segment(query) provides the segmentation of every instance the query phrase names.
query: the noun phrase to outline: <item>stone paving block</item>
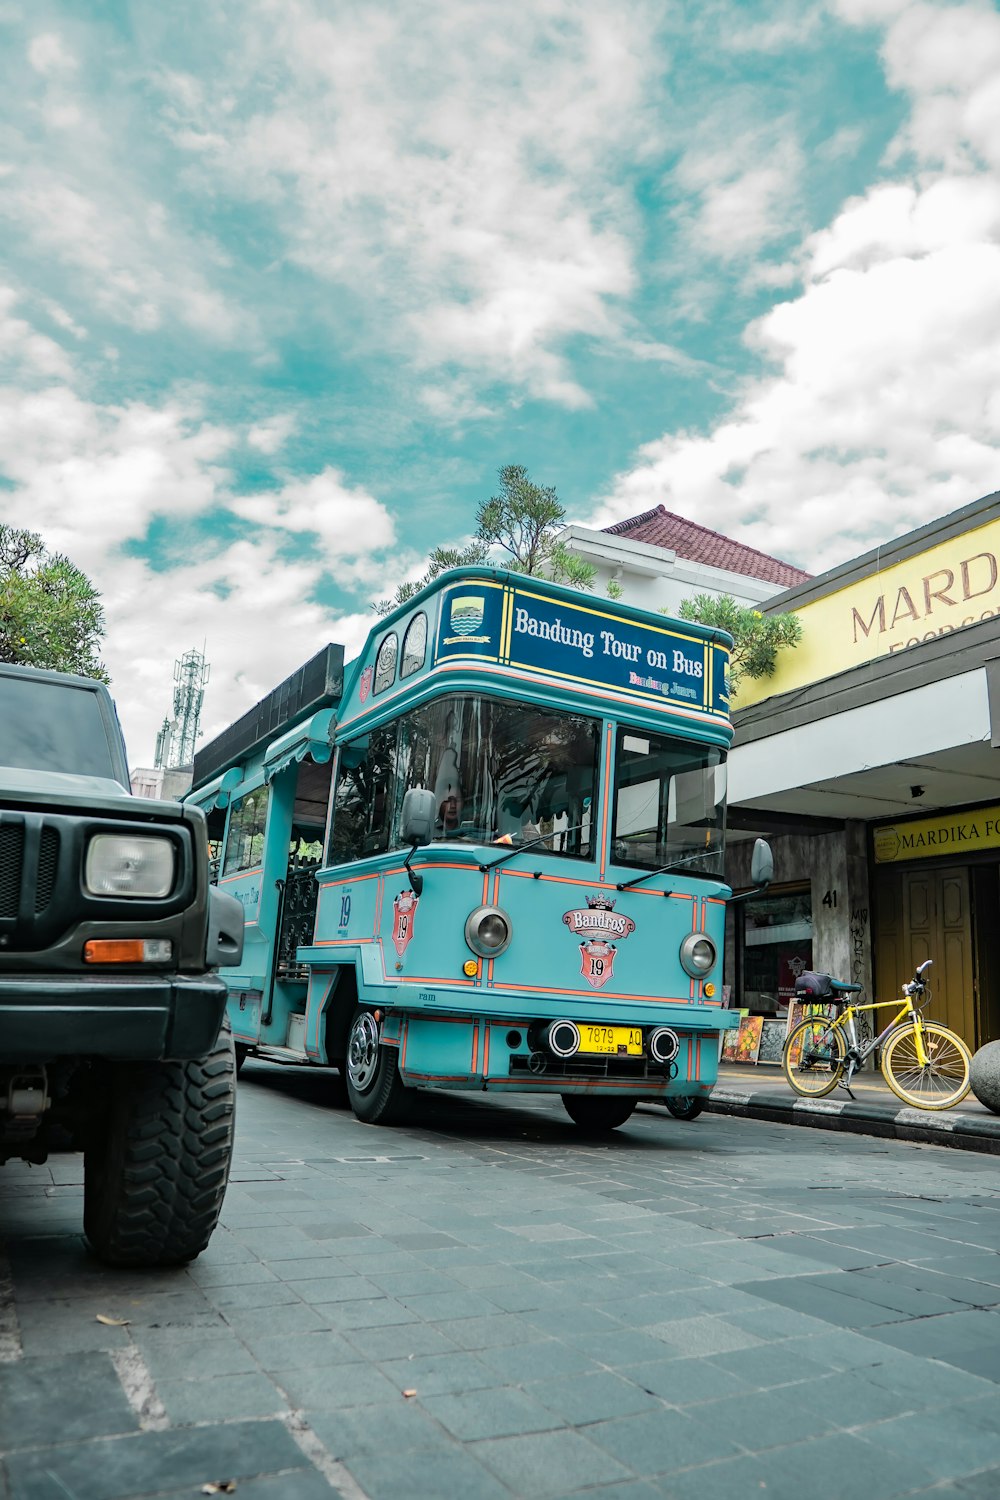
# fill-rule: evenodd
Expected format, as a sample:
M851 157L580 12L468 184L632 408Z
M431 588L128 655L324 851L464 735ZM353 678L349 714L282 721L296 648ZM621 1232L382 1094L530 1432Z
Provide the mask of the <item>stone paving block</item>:
M238 1491L239 1500L330 1500L334 1493L324 1476L312 1468L301 1468L262 1478L240 1479ZM166 1494L157 1491L156 1500L199 1500L199 1487L189 1486L179 1490L174 1490Z
M307 1416L309 1425L334 1459L346 1462L361 1454L401 1454L416 1451L454 1451L454 1440L416 1401L395 1399L392 1403L381 1403L333 1411L309 1409Z
M367 1301L381 1299L381 1290L375 1282L359 1276L309 1278L286 1283L292 1297L311 1304L351 1301Z
M645 1333L626 1328L617 1333L591 1334L569 1340L582 1356L599 1364L617 1368L626 1365L637 1365L643 1362L660 1360L675 1350L653 1332Z
M801 1500L804 1494L812 1500L852 1500L860 1494L867 1500L885 1500L930 1485L933 1475L918 1446L905 1453L891 1452L874 1444L870 1435L880 1429L876 1427L867 1430L863 1436L839 1433L771 1451L765 1455L766 1493L770 1500Z
M534 1333L529 1322L515 1315L498 1315L489 1317L464 1319L456 1321L444 1319L435 1324L438 1331L459 1347L474 1350L482 1350L523 1344L534 1341Z
M183 1379L203 1380L213 1376L252 1373L258 1368L252 1353L241 1342L231 1335L226 1338L196 1339L155 1343L143 1342L139 1347L150 1374L155 1382Z
M234 1308L227 1311L226 1321L240 1337L247 1339L264 1337L272 1334L299 1333L328 1329L333 1325L323 1311L300 1300L276 1307L258 1308Z
M915 1456L926 1470L936 1479L960 1478L990 1467L1000 1466L1000 1428L997 1424L996 1399L984 1403L980 1400L963 1403L954 1403L941 1410L929 1410L913 1415L904 1416L867 1428L862 1435L866 1441L880 1450L900 1457Z
M344 1336L361 1357L377 1361L453 1351L459 1347L454 1339L446 1336L438 1327L416 1321L409 1324L348 1330Z
M662 1401L635 1381L607 1371L597 1372L545 1380L527 1386L526 1390L571 1426L581 1426L591 1423L650 1410L662 1410Z
M518 1384L569 1375L597 1371L598 1365L584 1356L579 1349L558 1340L551 1339L517 1346L496 1347L480 1350L479 1357L486 1366L496 1371L503 1382Z
M651 1393L670 1405L682 1408L725 1397L739 1398L755 1389L747 1381L721 1368L717 1363L705 1360L686 1358L675 1358L624 1367L619 1373L641 1389Z
M418 1314L405 1307L393 1298L385 1297L376 1297L353 1300L315 1304L315 1308L330 1328L343 1332L359 1329L405 1325L419 1321Z
M7 1458L8 1481L12 1500L120 1500L131 1500L149 1493L152 1482L160 1492L187 1487L196 1494L207 1477L246 1479L306 1470L308 1466L295 1442L279 1422L241 1422L221 1426L149 1432L123 1438L91 1440Z
M773 1389L812 1380L827 1372L830 1367L805 1354L791 1359L785 1344L757 1346L711 1357L709 1362L717 1365L760 1389ZM800 1341L809 1348L813 1340Z
M425 1355L413 1355L381 1362L379 1368L401 1391L415 1388L420 1396L495 1387L497 1383L497 1373L485 1365L473 1354L457 1351L449 1354Z
M485 1440L474 1445L471 1451L518 1497L534 1497L571 1495L578 1489L635 1477L630 1467L617 1461L579 1432L557 1431L531 1435Z
M683 1356L707 1356L760 1346L763 1342L759 1337L733 1325L720 1317L703 1316L659 1323L650 1329L651 1336L669 1346Z
M344 1365L362 1361L364 1356L342 1336L328 1330L310 1332L268 1335L246 1339L245 1347L249 1357L267 1372L288 1368L312 1368L331 1365Z
M265 1375L255 1372L173 1380L157 1380L156 1390L171 1422L176 1425L184 1425L272 1416L287 1409L287 1399Z
M293 1288L291 1284L273 1278L266 1282L240 1283L230 1286L212 1288L212 1301L215 1307L226 1314L230 1309L272 1307L292 1304L302 1299L298 1286Z
M127 1401L109 1355L98 1353L83 1353L73 1360L74 1380L67 1386L64 1362L59 1358L26 1358L16 1363L0 1364L0 1453L51 1442L56 1435L69 1443L91 1436L134 1432L139 1422Z
M732 1439L741 1429L741 1420L734 1411L730 1422L704 1421L698 1416L672 1409L664 1408L657 1412L648 1412L594 1424L586 1429L586 1435L620 1462L644 1476L658 1475L736 1455L742 1446Z
M396 1388L377 1368L364 1364L354 1364L343 1367L335 1365L309 1369L288 1369L272 1372L272 1377L287 1397L290 1407L319 1411L387 1403L400 1398Z
M309 1257L286 1260L269 1260L268 1265L271 1272L277 1279L290 1284L303 1280L341 1278L351 1279L358 1274L357 1270L350 1267L344 1259L332 1251L327 1254L315 1254Z
M552 1430L561 1427L561 1420L553 1410L523 1391L512 1388L495 1387L486 1389L421 1396L421 1404L430 1416L462 1442Z
M403 1294L399 1296L400 1303L424 1320L430 1322L441 1320L453 1321L461 1319L485 1318L497 1314L497 1304L481 1293L472 1292L464 1289L457 1289L453 1293L413 1294Z
M456 1449L428 1452L416 1451L358 1454L347 1461L347 1467L370 1500L432 1500L440 1500L444 1497L458 1497L462 1500L510 1500L510 1491L471 1453Z

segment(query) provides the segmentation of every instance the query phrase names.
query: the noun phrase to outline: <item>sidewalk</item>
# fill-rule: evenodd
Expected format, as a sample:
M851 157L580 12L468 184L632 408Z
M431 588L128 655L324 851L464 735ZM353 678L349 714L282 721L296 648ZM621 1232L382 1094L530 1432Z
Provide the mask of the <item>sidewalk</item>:
M907 1107L889 1089L879 1072L857 1075L851 1085L854 1101L841 1088L822 1099L810 1100L797 1097L776 1065L749 1066L722 1062L719 1068L719 1080L706 1106L707 1111L781 1123L852 1132L1000 1154L1000 1117L981 1104L971 1092L958 1107L936 1112Z

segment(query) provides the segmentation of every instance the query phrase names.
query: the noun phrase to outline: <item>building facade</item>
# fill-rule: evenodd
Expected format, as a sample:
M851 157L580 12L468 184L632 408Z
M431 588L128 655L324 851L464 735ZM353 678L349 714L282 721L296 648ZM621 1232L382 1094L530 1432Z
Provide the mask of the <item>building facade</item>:
M1000 496L995 493L824 574L767 599L764 612L795 611L804 629L800 647L781 654L774 678L745 684L735 710L736 740L730 760L730 877L736 886L747 883L753 836L769 836L775 854L776 882L766 895L735 910L727 956L733 1003L754 1016L779 1019L786 1014L796 971L807 966L860 982L867 998L892 999L922 961L934 959L931 1015L955 1028L974 1050L1000 1034Z

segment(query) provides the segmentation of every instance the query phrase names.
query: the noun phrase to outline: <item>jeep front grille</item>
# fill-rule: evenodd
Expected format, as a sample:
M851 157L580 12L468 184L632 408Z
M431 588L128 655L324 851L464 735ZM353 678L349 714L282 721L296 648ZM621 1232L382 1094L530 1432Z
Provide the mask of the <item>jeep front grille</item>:
M0 825L0 918L15 918L18 913L21 888L24 846L24 823L4 823Z

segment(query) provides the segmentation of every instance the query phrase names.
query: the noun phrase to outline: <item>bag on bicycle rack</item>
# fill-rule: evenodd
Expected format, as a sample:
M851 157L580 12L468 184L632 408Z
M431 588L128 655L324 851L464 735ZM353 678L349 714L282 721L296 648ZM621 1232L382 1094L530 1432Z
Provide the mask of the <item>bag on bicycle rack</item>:
M825 1000L834 998L831 975L806 970L796 977L794 990L796 998L807 1001Z

